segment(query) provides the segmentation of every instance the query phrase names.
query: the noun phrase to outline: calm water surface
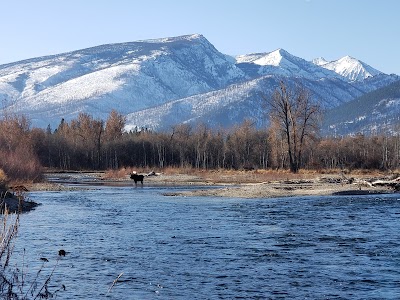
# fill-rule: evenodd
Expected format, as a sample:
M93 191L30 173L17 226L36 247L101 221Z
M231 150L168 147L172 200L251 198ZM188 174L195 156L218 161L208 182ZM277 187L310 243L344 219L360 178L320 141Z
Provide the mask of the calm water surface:
M66 285L66 291L58 294L56 299L400 299L400 195L290 198L251 200L247 199L166 197L160 193L180 189L151 187L144 188L124 187L97 187L85 191L53 192L37 192L29 194L30 199L43 204L34 211L23 215L16 247L17 254L25 246L30 275L34 274L42 256L49 260L47 270L57 261L58 249L66 249L67 255L61 258L52 279L54 286ZM108 294L111 283L123 272L122 276Z

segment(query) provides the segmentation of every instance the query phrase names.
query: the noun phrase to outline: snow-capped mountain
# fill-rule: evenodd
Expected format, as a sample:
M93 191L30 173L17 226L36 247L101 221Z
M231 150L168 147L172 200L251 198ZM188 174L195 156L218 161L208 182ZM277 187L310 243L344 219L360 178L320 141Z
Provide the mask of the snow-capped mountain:
M323 57L319 57L314 59L313 58L312 63L319 66L322 66L330 62L328 61L324 58Z
M382 73L365 63L350 56L345 56L335 61L329 62L322 58L318 58L313 60L312 62L317 65L327 69L331 70L344 77L351 81L361 81L367 78L375 76Z
M32 125L45 128L49 123L54 130L63 118L67 121L77 117L80 112L90 113L94 118L106 119L110 111L114 109L126 115L128 119L127 128L142 127L168 130L173 124L202 122L215 126L229 126L240 123L245 119L253 119L259 127L263 125L265 109L262 104L262 96L269 97L282 79L292 86L302 84L327 108L336 107L366 93L387 85L399 79L397 75L387 75L370 69L363 64L369 75L363 80L359 78L355 81L346 75L356 73L344 72L339 67L330 69L325 66L332 64L321 61L313 63L293 55L282 49L270 52L242 55L235 58L221 53L202 35L190 35L99 46L56 55L30 59L0 66L0 96L4 106L12 112L25 114L32 120Z
M14 111L28 114L35 125L45 126L49 123L54 124L54 117L59 122L61 118L70 119L82 111L89 112L97 117L105 118L110 111L114 108L123 113L128 113L192 95L199 94L222 88L233 82L239 82L245 80L245 74L232 62L227 60L227 57L219 52L202 35L190 35L179 37L100 46L58 55L32 59L0 66L0 95L5 99L9 99Z
M341 80L345 80L343 77L330 70L323 68L301 58L295 56L282 49L278 49L268 53L260 53L236 56L238 68L239 67L250 76L256 77L261 75L276 75L290 77L298 77L316 80L316 79L327 78L335 78Z

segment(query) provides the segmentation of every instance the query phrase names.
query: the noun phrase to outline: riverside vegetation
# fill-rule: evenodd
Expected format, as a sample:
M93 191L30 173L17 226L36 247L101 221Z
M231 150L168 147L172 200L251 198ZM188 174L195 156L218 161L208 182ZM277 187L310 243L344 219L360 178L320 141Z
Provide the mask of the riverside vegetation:
M6 181L14 183L42 181L42 168L66 170L115 170L125 167L133 167L153 169L176 168L190 168L201 170L289 169L290 164L285 137L279 130L272 127L264 130L255 128L253 124L248 121L229 130L213 130L204 125L193 127L189 125L176 125L169 133L154 132L144 129L124 133L124 117L113 111L106 122L94 119L89 115L81 113L78 118L70 122L62 121L56 130L46 129L30 128L27 117L19 116L0 120L0 168ZM308 140L304 145L299 162L300 168L308 170L329 170L342 169L351 170L360 169L369 170L394 171L400 166L400 132L395 135L383 135L366 136L361 134L354 136L317 138Z
M255 127L254 123L248 120L231 129L213 129L204 124L193 126L186 124L175 125L169 132L154 132L145 128L137 128L128 132L124 131L126 121L124 116L113 109L106 120L96 119L86 113L81 113L69 122L62 119L58 127L53 130L49 125L46 130L39 128L31 128L27 117L13 114L4 109L0 121L0 168L10 182L33 182L42 180L42 168L66 170L115 170L125 167L138 167L154 169L174 168L193 168L198 170L283 169L290 169L294 174L301 169L318 170L346 169L350 170L359 169L390 171L396 170L400 165L400 131L390 134L363 135L331 137L320 137L318 133L322 114L321 106L313 99L309 91L301 86L293 88L281 82L270 99L263 96L270 123L269 128L260 129Z

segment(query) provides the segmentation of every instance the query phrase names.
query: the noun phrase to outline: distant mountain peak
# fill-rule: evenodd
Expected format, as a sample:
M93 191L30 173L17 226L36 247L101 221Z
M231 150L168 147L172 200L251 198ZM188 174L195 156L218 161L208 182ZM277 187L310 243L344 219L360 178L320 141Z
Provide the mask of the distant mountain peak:
M330 70L321 67L313 63L293 55L284 49L280 48L268 53L259 53L243 55L236 57L238 63L241 68L246 69L257 69L257 75L269 75L290 76L307 78L313 80L317 80L323 78L336 78L334 79L344 80L343 77Z
M236 57L238 63L253 63L257 65L264 66L279 66L279 65L283 58L295 57L285 50L281 48L279 48L271 52L265 53L254 53L245 55L241 55Z
M293 56L293 55L289 53L289 52L282 48L280 48L276 49L277 50L270 52L273 53L278 53L282 56L285 56L290 55L288 56Z
M352 81L361 81L365 79L383 73L377 70L365 63L349 55L347 55L337 60L321 65L313 61L314 63L323 67L324 68L331 70Z
M326 64L330 62L328 61L324 58L323 57L319 57L314 59L313 58L312 63L314 63L315 65L322 66Z
M235 57L237 63L251 63L267 54L265 53L251 53L249 54L239 55Z
M346 62L344 63L358 64L362 64L362 62L355 58L349 55L347 55L337 60L332 62L332 63L335 62L341 63Z
M180 41L187 41L202 40L206 40L206 39L202 34L198 34L196 33L197 34L181 35L183 36L169 37L160 38L141 40L137 42L156 43L168 43Z
M347 55L341 58L342 59L346 59L355 60L355 58L349 55Z
M273 51L262 57L254 61L255 64L262 66L270 65L275 66L279 66L282 60L288 53L282 49L278 49L274 51Z

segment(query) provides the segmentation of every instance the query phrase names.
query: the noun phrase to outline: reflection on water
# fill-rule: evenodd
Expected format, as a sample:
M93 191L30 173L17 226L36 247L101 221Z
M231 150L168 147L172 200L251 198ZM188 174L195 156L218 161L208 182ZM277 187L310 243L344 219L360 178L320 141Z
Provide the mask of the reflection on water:
M33 200L43 204L33 212L23 215L16 250L27 249L26 259L32 265L42 257L47 257L51 264L56 260L59 248L68 252L61 260L53 279L54 284L64 283L66 291L58 295L58 299L250 299L400 299L400 195L391 195L343 197L268 199L245 199L166 197L160 194L176 188L97 187L90 190L66 192L36 192L29 196ZM107 292L113 281L122 272L124 273L108 295Z

